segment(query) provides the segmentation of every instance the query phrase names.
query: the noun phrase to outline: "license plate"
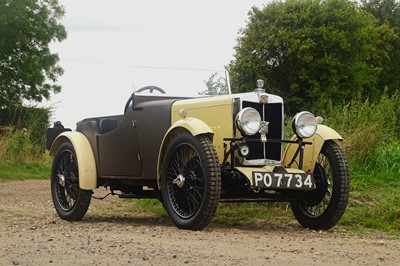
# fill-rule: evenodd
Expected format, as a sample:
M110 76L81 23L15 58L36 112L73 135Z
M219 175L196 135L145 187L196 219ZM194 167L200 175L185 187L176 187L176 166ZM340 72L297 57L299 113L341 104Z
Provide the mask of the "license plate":
M252 172L253 183L255 188L278 189L282 189L305 190L310 190L315 189L315 184L314 179L312 174L304 173L276 173L256 172Z

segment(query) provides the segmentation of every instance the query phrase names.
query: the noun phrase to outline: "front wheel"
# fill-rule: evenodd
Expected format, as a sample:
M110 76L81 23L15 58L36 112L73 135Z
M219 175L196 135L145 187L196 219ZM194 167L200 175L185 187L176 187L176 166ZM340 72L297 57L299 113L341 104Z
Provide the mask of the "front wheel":
M59 147L53 161L51 179L51 191L53 203L58 214L62 219L72 221L81 220L87 211L91 200L92 190L84 190L79 187L79 178L78 163L73 145L69 142L64 142Z
M214 216L219 202L221 186L221 179L217 154L211 141L206 136L193 136L188 133L184 133L177 136L170 144L165 153L161 178L161 187L163 204L168 214L175 225L179 228L193 230L200 230L206 227Z
M316 189L312 191L304 193L300 201L291 203L291 207L295 217L301 225L307 228L315 230L327 230L335 226L342 216L347 206L349 197L349 174L347 162L338 144L331 140L325 142L317 159L314 172L314 176L316 184Z

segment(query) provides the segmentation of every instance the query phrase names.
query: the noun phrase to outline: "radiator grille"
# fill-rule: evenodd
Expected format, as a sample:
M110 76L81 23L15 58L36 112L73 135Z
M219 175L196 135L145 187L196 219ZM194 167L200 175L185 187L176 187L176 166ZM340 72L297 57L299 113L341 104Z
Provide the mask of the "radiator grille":
M267 139L282 139L282 124L283 114L282 103L277 103L263 104L255 102L243 101L242 104L242 108L251 107L255 109L259 112L261 116L263 121L269 122L269 131L267 135ZM267 160L281 161L282 147L281 143L270 143L252 142L248 142L250 149L250 153L246 160L268 159ZM260 139L261 137L259 133L252 136L244 136L245 138L254 139Z

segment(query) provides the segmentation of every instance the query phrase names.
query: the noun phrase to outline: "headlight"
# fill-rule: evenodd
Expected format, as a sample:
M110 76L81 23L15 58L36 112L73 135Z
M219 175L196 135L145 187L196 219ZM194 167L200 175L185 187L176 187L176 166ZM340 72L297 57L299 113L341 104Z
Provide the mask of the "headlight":
M253 108L249 107L243 109L237 114L236 119L236 124L239 130L244 134L249 135L253 135L259 132L259 131L261 124L261 117L259 113Z
M315 117L313 114L309 112L304 111L295 115L292 122L292 128L295 134L299 137L304 138L308 138L314 135L317 129L317 122Z

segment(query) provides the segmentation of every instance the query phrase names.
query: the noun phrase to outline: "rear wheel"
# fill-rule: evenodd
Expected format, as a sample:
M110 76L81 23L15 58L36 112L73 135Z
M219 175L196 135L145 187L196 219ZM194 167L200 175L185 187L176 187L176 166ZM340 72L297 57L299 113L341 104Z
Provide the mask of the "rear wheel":
M53 161L51 180L51 190L53 203L58 214L62 219L72 221L81 220L87 211L91 200L92 190L84 190L79 187L79 177L78 164L75 151L73 145L69 142L64 142L59 147Z
M349 197L349 175L347 162L338 145L333 140L327 140L324 144L318 157L314 172L314 176L316 184L316 189L312 191L304 193L300 201L291 203L292 210L299 223L304 227L316 230L327 230L335 226L342 216L347 206Z
M188 133L177 135L170 144L165 153L161 179L161 187L163 203L166 210L171 219L176 226L181 229L200 230L206 227L213 217L217 208L220 196L221 185L221 181L218 158L214 147L209 139L204 136L197 136L195 137Z

